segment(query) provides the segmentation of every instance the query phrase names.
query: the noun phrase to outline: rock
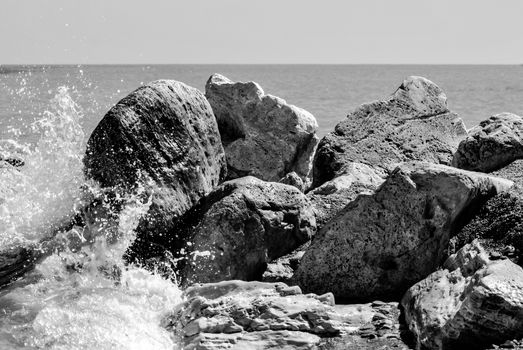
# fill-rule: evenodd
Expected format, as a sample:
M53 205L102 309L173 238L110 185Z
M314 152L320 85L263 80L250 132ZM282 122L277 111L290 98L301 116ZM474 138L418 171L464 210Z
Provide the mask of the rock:
M306 196L294 187L278 183L266 182L253 177L247 177L227 182L215 190L190 212L194 222L187 224L190 228L184 241L188 242L184 250L189 254L183 275L188 284L195 282L213 282L234 279L251 280L260 279L269 262L289 253L310 239L316 233L316 223L312 207Z
M517 115L509 113L501 113L490 117L468 132L468 137L460 143L458 149L453 158L452 163L453 166L464 169L485 172L489 172L497 170L509 164L515 160L523 158L523 118Z
M296 187L298 189L302 192L306 191L306 186L304 182L295 172L292 172L287 174L281 179L278 182Z
M490 174L494 176L501 177L508 179L514 182L514 185L511 190L511 193L518 197L523 198L523 160L516 160L510 164L498 170L491 173Z
M449 239L472 210L489 198L511 187L511 181L482 174L470 172L442 165L424 162L410 162L400 165L373 195L361 195L347 206L332 220L318 232L302 259L294 277L300 287L307 292L322 293L328 291L333 292L338 301L368 300L381 299L397 301L412 284L424 278L436 269L445 257Z
M292 278L306 250L310 246L310 242L308 242L294 251L288 254L268 263L267 267L262 277L262 281L267 282L281 282L285 283L289 285L294 285Z
M456 236L451 239L451 253L455 252L466 244L471 242L476 239L480 240L483 246L492 254L511 259L515 263L523 266L523 198L517 197L510 193L505 193L495 196L487 201L474 216L468 224L462 228Z
M206 95L216 116L225 150L230 179L251 175L266 181L278 181L288 173L295 172L306 184L310 183L309 175L312 167L311 163L318 140L316 133L318 126L316 120L309 112L287 103L283 99L266 94L258 84L253 82L233 82L221 75L215 74L208 79L206 86Z
M185 348L214 349L311 349L321 342L322 337L333 337L338 335L348 326L343 323L343 317L334 311L332 294L329 298L323 298L313 295L303 295L298 288L289 287L284 284L274 284L257 282L227 281L213 284L202 285L190 288L185 291L186 302L169 318L166 325L181 337Z
M443 270L439 270L410 288L401 301L405 311L405 319L410 329L414 333L418 343L418 348L429 349L483 349L492 344L501 344L509 340L523 337L523 269L506 259L491 261L482 247L476 241L462 248L456 255L451 256L445 264Z
M315 210L318 230L331 220L344 208L360 194L371 194L385 181L372 168L366 165L358 163L352 163L347 175L343 175L335 178L307 193L307 197L311 200Z
M466 137L466 130L462 121L457 114L449 111L444 92L432 82L422 77L408 77L389 99L363 104L336 126L334 131L323 138L318 147L314 161L314 188L336 177L350 172L352 163L362 163L372 167L384 177L394 169L398 163L412 160L425 161L449 165L460 141Z
M151 254L155 243L162 245L166 237L172 236L173 220L183 214L203 196L212 191L225 176L226 169L225 158L216 121L210 106L201 92L182 83L170 80L160 80L142 86L117 103L104 117L90 136L84 161L87 176L99 182L101 186L117 188L118 193L131 193L142 186L153 199L148 215L142 220L138 229L139 234L133 249L139 255Z
M312 294L303 295L298 287L289 287L282 283L267 283L257 282L227 281L191 287L184 292L185 302L176 309L165 321L164 325L180 337L183 348L208 349L369 349L376 349L378 345L406 349L400 338L398 327L399 310L397 304L384 304L378 307L369 304L359 305L334 305L334 299L330 293L320 296ZM362 336L370 332L375 336L372 341Z

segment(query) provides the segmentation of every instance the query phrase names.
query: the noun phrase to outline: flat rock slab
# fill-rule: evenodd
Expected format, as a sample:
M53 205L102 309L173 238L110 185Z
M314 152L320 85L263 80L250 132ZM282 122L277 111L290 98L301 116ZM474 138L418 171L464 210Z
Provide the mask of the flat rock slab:
M464 169L485 172L491 172L502 168L515 160L523 158L523 117L509 113L503 113L492 116L475 127L468 132L468 137L460 143L456 153L453 158L452 165Z
M233 82L220 74L214 74L209 79L206 85L206 95L216 116L225 150L230 179L251 175L266 181L277 181L284 177L287 173L294 172L308 185L314 151L318 141L316 134L318 127L316 120L309 112L289 104L281 98L266 94L256 82Z
M372 304L354 305L334 305L334 299L331 293L320 296L312 294L303 295L298 287L290 287L282 283L245 282L241 281L228 281L216 283L200 285L187 289L185 293L185 302L165 320L165 326L181 338L181 342L185 349L290 349L294 350L309 349L342 349L343 344L368 344L363 349L373 349L371 345L382 344L401 344L398 319L399 315L398 305L378 302Z
M502 344L513 339L523 338L523 269L506 259L492 261L481 246L475 241L450 257L444 264L444 269L432 274L409 289L402 300L407 324L417 339L418 347L426 349L478 349L485 348L492 344Z
M294 278L303 291L318 293L333 292L338 301L366 301L378 299L398 300L410 286L433 272L444 260L451 235L463 215L496 194L508 190L512 185L512 181L432 163L420 162L409 162L399 166L373 195L361 195L347 206L332 220L318 232L302 259Z
M460 141L467 136L464 124L457 114L449 111L445 94L436 84L424 78L412 76L406 79L390 99L363 104L336 126L334 131L323 138L318 147L314 162L313 176L314 180L313 187L317 187L329 180L346 173L350 173L351 163L362 163L372 167L384 177L400 163L412 160L425 161L449 165Z

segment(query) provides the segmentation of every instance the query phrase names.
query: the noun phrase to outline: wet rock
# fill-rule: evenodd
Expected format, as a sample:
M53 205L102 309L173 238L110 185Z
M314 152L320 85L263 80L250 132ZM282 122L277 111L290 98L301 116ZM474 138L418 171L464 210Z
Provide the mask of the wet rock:
M294 251L288 254L268 263L267 267L262 277L262 281L267 282L282 282L291 285L295 284L292 278L306 250L310 246L310 242L308 242Z
M482 174L470 172L442 165L424 162L410 162L400 165L374 194L360 196L344 208L338 215L319 231L303 257L294 277L299 286L307 292L322 293L329 291L334 293L338 301L350 300L399 299L412 284L424 278L436 269L445 257L450 236L459 228L464 217L489 198L510 188L511 181Z
M401 301L405 311L405 319L411 331L415 334L419 347L426 349L481 349L493 344L502 344L509 340L523 338L523 269L507 259L492 261L478 242L475 241L463 248L445 262L443 270L439 270L410 288Z
M288 173L295 172L308 186L312 160L318 140L316 133L318 127L315 119L309 112L287 103L283 99L266 94L258 84L253 82L233 82L221 75L215 73L209 79L206 85L206 95L216 116L225 150L229 172L229 178L236 178L251 175L267 181L278 181Z
M350 172L352 163L362 163L372 167L384 177L391 172L399 163L412 160L425 161L449 165L460 141L466 137L466 130L462 121L457 114L449 111L445 94L437 85L422 77L408 77L389 99L363 104L336 126L334 131L323 138L318 147L314 161L314 188L336 177Z
M466 244L471 242L476 239L480 240L482 244L490 253L491 257L496 256L503 258L508 258L519 265L523 265L523 198L513 195L512 192L508 193L500 194L488 200L474 216L468 224L462 228L456 236L451 239L451 252L454 253Z
M457 151L453 158L452 165L464 169L485 172L489 172L497 170L509 164L515 160L523 158L523 118L517 115L509 113L503 113L492 116L486 120L481 122L478 126L470 130L467 138L460 143Z
M228 281L197 286L185 290L186 301L167 321L167 327L174 330L180 336L185 347L193 347L200 349L311 349L321 342L322 338L337 336L347 328L342 315L335 312L332 295L326 298L313 295L303 295L299 288L289 287L281 283L274 284L258 282Z
M384 179L377 174L372 168L366 165L357 163L352 163L347 175L343 175L329 181L307 193L307 197L311 200L315 210L318 230L331 220L348 204L361 194L371 194L383 183Z
M307 197L294 187L278 183L265 182L254 177L247 177L227 182L215 190L190 212L194 220L184 241L188 242L184 250L188 253L187 260L183 275L187 283L200 282L213 282L232 279L252 280L261 278L269 262L291 252L309 240L316 233L316 224L313 209Z
M84 161L87 176L97 181L105 188L112 187L119 193L133 193L138 187L143 187L152 200L151 208L138 227L139 236L133 248L135 253L141 256L151 254L155 246L161 247L165 239L172 234L173 220L183 214L203 196L212 191L225 176L226 169L225 158L216 121L210 106L201 92L182 83L170 80L159 80L140 87L116 104L104 117L90 136Z

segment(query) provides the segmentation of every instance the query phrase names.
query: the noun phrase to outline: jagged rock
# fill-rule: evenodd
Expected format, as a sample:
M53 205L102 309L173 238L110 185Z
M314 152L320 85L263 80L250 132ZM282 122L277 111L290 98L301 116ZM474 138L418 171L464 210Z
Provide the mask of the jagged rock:
M267 267L262 277L262 281L267 282L281 282L285 283L289 285L294 285L292 278L306 250L310 245L310 241L305 244L294 251L275 260L268 263Z
M245 282L241 281L227 281L212 284L200 285L187 289L184 296L186 301L175 310L165 321L164 325L180 337L184 348L207 349L324 349L343 348L338 346L348 345L345 349L375 349L377 344L401 345L398 320L399 310L396 304L334 305L334 299L331 293L320 296L312 294L303 295L298 287L289 287L282 283ZM375 335L373 341L361 336L370 332Z
M439 270L410 288L402 300L407 324L417 339L418 348L443 350L448 349L483 349L492 344L500 344L506 341L523 337L523 269L507 259L492 261L479 243L475 241L463 248L445 262L443 270Z
M509 113L503 113L492 116L486 120L481 122L478 126L470 130L467 138L460 143L452 161L452 165L463 169L486 172L497 170L509 164L515 160L523 158L523 118L517 115Z
M296 187L298 189L302 192L306 191L306 186L304 182L295 172L292 172L287 174L281 179L278 182Z
M357 163L352 163L347 175L343 175L335 178L307 193L307 197L311 200L315 210L318 230L335 217L345 206L356 198L359 194L371 194L383 183L384 179L377 174L372 168L366 165Z
M149 212L140 223L138 238L133 249L147 255L152 248L151 243L159 241L161 245L166 238L172 234L173 220L183 214L203 196L212 191L225 176L226 168L225 157L216 121L210 106L201 92L182 83L170 80L160 80L142 86L117 103L104 117L90 136L84 160L87 176L99 182L102 187L117 187L119 192L132 193L138 187L143 186L146 192L152 196L152 203Z
M185 290L186 301L167 322L168 327L175 330L175 334L180 335L186 348L193 347L199 349L311 349L321 342L321 337L331 337L339 335L346 327L341 316L337 314L332 306L334 302L332 295L317 296L301 294L299 288L289 287L284 284L275 284L256 282L229 281L198 286Z
M424 162L409 162L400 165L374 194L360 196L348 205L332 220L318 232L302 259L294 277L300 287L308 292L322 293L328 291L333 292L338 300L348 300L399 299L412 284L424 278L438 267L445 257L450 236L460 226L463 219L472 210L489 198L511 187L511 181L482 174L470 172L442 165Z
M314 188L336 177L350 172L352 162L361 163L371 166L383 176L391 172L399 163L412 160L425 161L449 165L460 141L466 137L466 130L462 121L457 114L449 111L444 92L432 82L422 77L408 77L389 99L363 104L336 126L334 131L323 138L318 147L314 162Z
M225 150L229 172L229 178L236 178L251 175L267 181L277 181L290 172L295 172L307 185L310 181L309 175L315 148L318 142L316 134L318 127L316 120L310 113L300 108L286 103L283 99L265 94L261 87L255 82L233 82L221 75L215 74L208 79L206 86L206 95L216 116Z
M227 182L215 190L190 212L194 220L188 233L185 240L188 244L184 249L188 254L187 261L183 275L187 283L200 282L213 282L232 279L252 280L261 278L268 262L289 253L310 239L316 231L316 223L312 207L306 196L293 186L262 181L254 177L247 177Z
M466 244L471 242L476 239L479 239L484 247L492 254L509 258L515 263L523 266L523 198L515 196L511 193L500 194L488 200L467 225L463 227L457 235L451 239L451 252L454 253Z

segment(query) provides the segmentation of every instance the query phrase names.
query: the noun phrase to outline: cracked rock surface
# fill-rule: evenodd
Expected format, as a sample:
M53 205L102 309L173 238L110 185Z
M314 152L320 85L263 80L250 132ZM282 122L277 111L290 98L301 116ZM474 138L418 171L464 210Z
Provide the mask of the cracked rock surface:
M185 291L186 301L165 320L165 326L175 332L181 339L183 349L228 349L232 350L249 349L286 349L290 350L321 349L376 349L378 344L384 348L407 349L400 339L399 312L397 303L376 302L372 304L348 305L334 305L334 297L329 293L321 296L312 294L303 295L298 287L290 287L282 283L247 282L241 281L227 281L223 282L193 286Z
M450 349L483 349L495 344L503 348L518 348L518 342L512 342L511 339L521 339L523 335L523 269L507 259L492 260L477 240L459 250L445 262L443 270L439 270L410 288L402 300L407 324L416 337L418 348L443 350Z
M281 98L266 94L256 82L234 82L219 74L214 74L209 79L206 85L206 96L210 103L216 117L224 146L227 160L229 179L251 175L266 181L277 181L284 177L287 173L294 172L309 186L310 176L314 151L318 141L316 134L318 127L316 120L312 114L298 107L289 104Z
M297 283L304 291L318 293L332 292L339 301L398 300L410 286L429 275L444 261L450 237L463 215L496 194L508 190L512 185L511 181L442 165L424 162L409 162L399 166L373 195L362 195L348 205L332 220L319 231L304 255L294 277Z
M318 147L314 162L313 174L314 178L313 188L348 172L352 163L362 163L372 167L384 177L400 163L412 160L425 161L449 165L460 141L467 136L464 124L457 114L448 110L446 94L436 84L422 77L411 76L407 78L390 98L361 105L336 126L334 131L323 138Z

